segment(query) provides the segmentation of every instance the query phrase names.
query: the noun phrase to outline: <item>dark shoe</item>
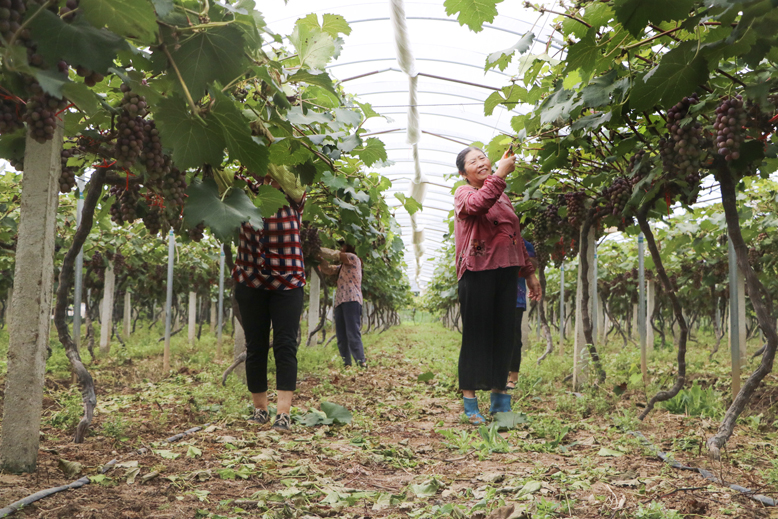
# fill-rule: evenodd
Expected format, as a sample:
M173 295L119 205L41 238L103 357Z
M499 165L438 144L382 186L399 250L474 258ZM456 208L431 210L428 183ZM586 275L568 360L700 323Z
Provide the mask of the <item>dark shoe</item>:
M276 415L276 417L272 429L284 432L288 432L291 431L291 419L290 414L280 413Z
M357 365L361 368L367 369L368 365L366 361L366 360L364 361L357 361Z
M464 411L469 420L471 424L476 425L484 424L486 420L480 412L478 408L478 403L477 398L471 398L463 397L464 405Z
M490 414L494 414L500 412L511 412L511 395L507 394L497 393L491 392L491 403Z
M255 408L253 415L248 421L259 424L264 424L268 423L270 419L270 415L268 411L263 409Z

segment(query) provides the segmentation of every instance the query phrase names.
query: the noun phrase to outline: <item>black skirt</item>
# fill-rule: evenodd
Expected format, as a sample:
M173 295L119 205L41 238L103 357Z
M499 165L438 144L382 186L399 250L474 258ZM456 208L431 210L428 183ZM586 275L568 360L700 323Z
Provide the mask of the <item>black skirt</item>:
M459 361L459 387L463 390L478 390L505 389L514 346L514 324L519 266L482 271L465 271L459 282L458 289L463 327L462 342Z

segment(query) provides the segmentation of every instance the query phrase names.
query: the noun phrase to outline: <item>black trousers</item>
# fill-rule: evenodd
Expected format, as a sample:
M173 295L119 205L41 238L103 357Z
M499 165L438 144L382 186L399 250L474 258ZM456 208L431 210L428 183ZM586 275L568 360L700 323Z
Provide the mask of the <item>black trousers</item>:
M459 281L458 289L463 325L462 343L459 360L459 388L465 390L478 390L505 389L512 355L514 338L514 314L516 302L519 266L482 271L466 271Z
M521 363L522 351L522 321L525 308L516 307L514 315L514 337L512 354L509 372L519 372Z
M235 292L241 315L246 341L247 356L245 361L248 390L252 393L262 393L268 390L267 372L268 368L268 355L270 347L270 327L272 322L273 334L273 346L276 368L277 390L293 391L296 389L297 367L297 342L300 318L303 306L303 287L287 290L275 290L255 289L237 282Z
M356 301L342 303L335 308L334 315L338 348L346 366L352 365L352 356L359 363L365 363L364 347L361 338L361 333L360 329L361 325L362 305Z

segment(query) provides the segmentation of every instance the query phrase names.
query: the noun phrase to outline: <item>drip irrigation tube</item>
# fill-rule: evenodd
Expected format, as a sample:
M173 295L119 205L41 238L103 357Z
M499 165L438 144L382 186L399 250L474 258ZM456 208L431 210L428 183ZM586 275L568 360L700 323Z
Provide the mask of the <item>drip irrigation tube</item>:
M80 488L90 483L90 478L85 476L71 483L57 487L43 490L15 502L0 510L0 519L7 517L20 509L33 503L57 493L67 490ZM163 440L164 442L171 443L179 440L187 436L206 428L209 424L203 425L205 426L192 428ZM114 467L118 461L116 458L107 463L101 468L100 473L104 474ZM132 452L139 454L144 454L149 451L145 447Z
M778 506L778 502L774 499L760 494L756 494L749 489L735 484L728 484L717 477L711 472L705 469L687 466L667 456L667 454L657 449L640 431L630 431L630 434L636 437L658 457L673 468L697 472L706 479L714 483L722 485L739 492L747 497L760 503L766 506Z

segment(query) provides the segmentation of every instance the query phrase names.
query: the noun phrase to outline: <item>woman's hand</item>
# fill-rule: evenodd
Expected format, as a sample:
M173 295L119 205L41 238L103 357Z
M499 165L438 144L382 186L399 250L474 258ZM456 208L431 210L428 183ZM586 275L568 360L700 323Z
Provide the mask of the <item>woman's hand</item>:
M535 301L540 301L542 294L542 289L539 281L536 275L534 273L526 278L527 291L529 298Z
M505 179L509 174L515 170L515 156L513 152L512 145L503 155L499 162L499 164L495 175L501 177L499 178Z

